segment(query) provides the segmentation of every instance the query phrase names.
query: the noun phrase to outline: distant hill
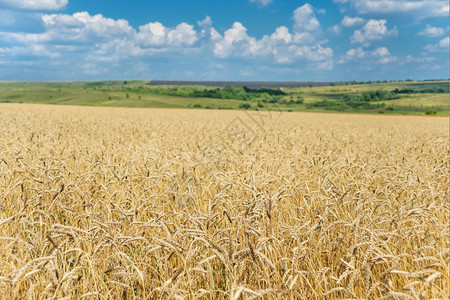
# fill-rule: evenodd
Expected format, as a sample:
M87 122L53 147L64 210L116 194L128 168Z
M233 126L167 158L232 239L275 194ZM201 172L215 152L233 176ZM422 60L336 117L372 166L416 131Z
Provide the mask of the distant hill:
M332 84L332 82L257 82L251 81L247 82L243 81L184 81L162 80L152 80L147 84L156 86L160 85L189 86L211 86L215 87L232 86L238 86L243 87L245 86L252 89L258 89L263 87L270 88L295 87L320 86L328 86ZM333 82L334 84L339 85L343 85L347 82Z

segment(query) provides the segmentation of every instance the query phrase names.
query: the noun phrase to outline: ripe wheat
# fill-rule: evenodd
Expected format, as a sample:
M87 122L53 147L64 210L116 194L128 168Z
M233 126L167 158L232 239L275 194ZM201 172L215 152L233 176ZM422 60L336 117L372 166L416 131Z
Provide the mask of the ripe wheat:
M0 299L164 299L253 299L341 299L345 298L386 299L447 299L449 295L448 156L449 125L447 118L321 114L273 113L176 110L119 109L26 105L1 105L0 110Z

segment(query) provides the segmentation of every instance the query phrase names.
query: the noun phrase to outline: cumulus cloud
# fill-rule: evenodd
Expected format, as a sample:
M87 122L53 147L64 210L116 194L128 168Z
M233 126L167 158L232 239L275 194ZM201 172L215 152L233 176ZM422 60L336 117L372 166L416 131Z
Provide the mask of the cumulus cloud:
M352 0L346 1L332 0L335 2L345 3L349 2L351 6L360 14L365 14L375 16L397 15L410 18L420 19L438 17L445 17L449 15L449 4L447 0Z
M177 25L175 29L169 31L167 36L168 44L172 46L177 46L184 45L191 46L197 41L198 37L197 38L197 33L192 25L183 22L183 23Z
M357 17L353 18L348 16L345 16L341 22L342 26L347 27L351 27L361 25L363 22L364 24L364 19Z
M290 43L292 40L293 39L291 34L289 33L289 29L286 27L284 26L280 26L282 27L278 27L275 32L271 35L271 39L274 41L282 41L285 43Z
M214 47L214 53L217 57L222 58L228 57L231 53L240 43L245 42L249 43L250 38L247 34L247 29L239 22L235 22L229 30L225 31L223 39L217 42Z
M146 46L159 46L163 45L166 41L167 33L167 29L162 23L158 22L153 22L139 27L139 32L137 35L137 40L141 45Z
M13 8L23 10L34 10L38 11L59 10L64 8L68 5L68 0L0 0L0 7L3 6L10 8Z
M85 74L91 76L101 76L126 63L138 60L142 63L151 62L148 66L156 62L150 58L156 56L170 60L173 65L175 61L185 64L191 61L202 59L227 65L233 60L250 61L260 61L274 69L278 65L290 69L295 62L295 71L300 66L306 70L332 70L334 61L332 48L322 45L327 42L317 39L322 33L320 24L315 15L315 9L308 3L294 10L292 30L285 26L278 27L274 31L259 38L250 35L246 27L241 22L236 22L221 34L214 28L212 19L208 16L197 22L196 26L183 22L171 28L156 20L133 29L127 20L108 18L100 14L92 15L87 12L80 12L73 14L48 14L28 12L39 17L43 29L36 33L16 32L0 32L0 38L5 44L0 50L0 57L19 60L23 57L39 57L39 61L49 60L60 69L70 68L74 74ZM337 24L333 30L337 33L341 28Z
M152 22L139 27L138 31L132 28L126 20L106 18L99 14L92 16L86 12L81 12L71 15L59 14L43 15L42 19L48 31L43 34L33 35L23 35L24 38L32 38L43 41L52 41L57 43L71 41L75 43L85 43L89 41L94 41L97 43L103 41L108 43L117 39L122 39L125 43L130 42L142 47L165 47L192 46L198 39L198 35L193 26L184 22L179 24L174 28L168 28L159 22Z
M362 30L355 30L351 38L351 43L360 43L365 45L369 45L371 41L381 40L388 37L393 36L398 36L398 30L395 26L393 29L389 30L386 26L387 21L382 19L383 20L369 20L365 25Z
M342 64L353 61L365 61L363 62L369 65L372 64L385 64L397 61L399 59L395 56L392 56L389 51L386 47L379 47L373 50L369 51L359 47L357 48L351 49L346 52L346 55L341 58L337 63Z
M341 30L341 27L338 25L333 25L335 26L330 26L327 30L327 31L332 33L336 35L340 34Z
M434 27L427 24L425 29L417 34L420 36L423 36L432 38L435 37L443 36L445 34L445 30L442 28L438 27Z
M430 44L424 47L427 50L431 52L435 52L448 51L449 49L449 37L447 37L442 39L436 44Z
M203 42L207 43L209 40L214 41L222 38L221 34L214 28L212 26L213 23L211 18L208 16L206 16L205 19L197 22L197 25L201 27L201 29L199 33L198 34L198 40L200 40Z
M308 32L298 33L300 32L290 33L288 28L284 26L279 27L270 35L266 35L259 40L248 35L247 30L241 23L235 22L232 27L225 32L223 37L215 43L214 50L214 54L219 58L224 59L232 57L238 57L252 59L261 59L265 61L273 61L280 64L288 64L302 61L307 63L316 69L325 69L329 70L333 68L333 50L327 47L323 47L315 41L314 37Z
M383 57L385 56L389 56L390 54L389 50L385 47L378 47L380 48L376 48L372 53L373 56Z
M72 15L58 14L43 15L42 20L47 30L44 34L26 35L24 37L39 39L52 43L70 42L76 44L80 44L94 41L96 42L105 41L120 37L128 37L134 33L134 29L129 25L128 21L122 19L116 20L110 18L106 18L100 14L94 15L93 16L86 12L80 12Z
M293 32L290 32L286 26L280 26L270 35L266 35L259 39L248 35L247 30L243 24L239 22L235 22L230 29L225 31L223 37L216 41L214 47L214 53L216 57L223 59L234 57L238 57L250 59L262 59L265 61L272 61L281 64L288 64L302 61L307 63L317 69L326 69L328 70L333 68L333 49L321 46L316 40L315 36L319 33L321 29L319 21L315 18L314 8L309 4L305 4L295 10L293 16L294 21Z
M211 20L210 16L206 16L204 20L200 21L197 22L198 26L203 27L208 27L212 26L212 18Z
M431 62L436 60L436 58L432 57L414 57L410 55L407 55L405 58L405 62L408 63L420 63Z
M185 23L184 22L178 25L173 29L166 28L162 23L158 22L153 22L139 27L139 31L136 35L136 40L138 44L144 47L156 47L160 46L167 47L173 47L185 45L186 46L192 46L198 39L197 33L192 25Z
M315 15L313 7L308 3L307 3L302 6L297 8L294 12L294 30L297 32L310 32L317 31L321 29L320 24Z
M61 57L61 54L55 51L53 51L44 45L40 44L31 44L27 46L16 46L9 48L3 48L5 49L0 48L0 55L4 56L17 57L26 57L33 56L41 58L49 58L53 59Z
M24 51L28 51L29 55L35 56L37 52L32 50L37 49L46 56L55 58L70 55L76 56L81 55L84 61L118 61L132 57L149 56L165 52L186 52L198 41L198 34L192 25L183 22L172 28L167 28L161 23L155 22L140 26L138 31L129 25L128 21L106 18L99 14L93 16L86 12L80 12L72 15L60 14L49 14L41 16L45 29L44 33L16 33L0 32L0 39L26 49L9 53L13 56L21 55Z
M365 72L369 70L373 72L378 69L387 70L402 70L406 64L410 64L419 69L424 68L428 69L432 67L428 64L431 62L436 61L436 57L427 56L415 57L411 55L402 55L398 56L392 55L387 47L380 47L369 50L359 47L347 51L338 61L338 64L347 64L351 66L351 70L354 71L356 67Z
M357 48L351 49L347 51L345 56L337 62L341 64L350 61L363 58L366 56L366 52L363 48L359 47Z
M268 5L274 1L272 0L250 0L250 2L256 3L262 7L264 7Z
M54 14L50 15L46 15L42 16L42 19L47 28L53 28L51 27L62 28L80 28L84 26L84 23L81 21L75 16L59 14ZM81 13L76 16L81 16Z

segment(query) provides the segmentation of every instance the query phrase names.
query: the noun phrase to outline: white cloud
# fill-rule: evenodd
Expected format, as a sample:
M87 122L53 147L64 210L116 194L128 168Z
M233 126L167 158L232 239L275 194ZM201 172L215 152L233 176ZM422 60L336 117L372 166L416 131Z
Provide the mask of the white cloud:
M135 29L125 20L107 18L100 14L91 15L87 12L80 12L72 15L66 14L43 14L41 18L45 31L41 33L16 33L0 32L0 39L9 43L23 45L21 52L28 51L31 56L38 52L47 57L76 57L91 70L92 66L100 63L116 65L120 62L138 58L144 60L148 57L157 55L169 57L173 59L181 59L182 55L189 53L194 57L208 57L223 60L232 59L255 60L261 60L270 64L282 64L286 66L293 63L304 63L309 69L333 69L333 49L320 45L327 41L318 42L317 37L321 32L321 27L315 16L314 9L309 3L295 9L293 31L284 26L277 27L273 33L265 35L258 39L249 35L246 27L241 22L236 22L222 34L212 27L212 19L208 16L197 22L198 28L186 23L181 23L174 27L167 27L161 22L151 22ZM13 55L10 48L5 48L9 55ZM334 30L338 32L340 28L337 24Z
M215 41L222 38L222 37L218 31L214 28L212 26L213 23L211 18L207 15L204 20L200 21L197 22L197 25L201 27L200 31L197 35L199 40L202 42L208 43L208 41Z
M304 46L296 47L294 46L290 48L295 51L295 53L297 56L306 58L309 61L320 62L326 60L323 58L332 58L333 56L333 52L331 48L324 48L319 45L317 46Z
M445 34L445 30L443 28L435 27L431 26L427 24L426 27L426 29L418 33L419 36L423 36L430 37L430 38L442 36Z
M84 28L85 34L92 36L99 37L105 37L118 36L129 35L133 30L132 28L126 20L122 19L115 20L110 18L106 18L99 14L93 16L86 12L79 12L81 13L76 13L72 16L80 22L84 24Z
M203 27L208 27L212 26L212 18L211 20L210 16L206 16L204 20L200 21L197 22L198 26Z
M126 20L114 20L109 18L105 18L101 15L92 16L85 12L80 12L73 15L58 14L42 15L41 20L45 30L43 33L9 33L5 32L1 33L4 40L8 40L13 43L21 43L25 44L32 43L42 43L72 45L84 45L104 42L116 38L127 38L132 37L135 33L134 29L130 26Z
M80 44L90 42L95 42L108 41L114 38L127 38L131 36L135 33L134 29L129 25L128 21L122 19L116 20L110 18L106 18L99 14L93 16L86 12L80 12L72 15L60 14L43 15L42 20L47 30L45 33L36 35L27 35L31 38L46 40L51 43L59 43L63 41L67 42L71 42L75 44Z
M366 66L372 68L371 66L379 64L385 65L389 63L397 62L399 59L395 56L391 56L389 50L385 47L379 47L371 51L367 51L360 47L352 49L347 51L346 55L341 58L338 62L340 64L349 63L347 62L357 61L361 64Z
M352 18L347 16L345 16L341 22L342 26L347 27L351 27L361 25L364 21L365 20L359 17Z
M39 11L54 10L59 10L65 8L68 3L68 0L0 0L0 6L3 5L7 7L19 9L24 10L35 10Z
M294 30L297 32L309 32L318 31L321 29L320 24L315 15L313 7L309 4L307 3L302 6L297 8L294 12Z
M288 28L284 26L280 26L282 27L278 27L275 32L271 35L271 39L274 41L282 41L286 43L290 43L292 40L292 36L289 32Z
M360 59L365 57L367 53L366 52L363 48L359 47L357 48L351 49L347 51L345 56L338 61L339 64L347 63L346 62L355 60Z
M213 28L211 28L210 31L210 37L212 41L218 40L222 38L222 36L218 31Z
M400 15L409 18L420 19L436 17L445 17L449 15L449 4L447 0L348 0L352 7L356 9L359 14L364 14L380 16L393 15ZM348 1L340 1L332 0L336 2L346 3Z
M11 57L16 56L16 57L25 56L30 56L30 55L38 57L50 58L53 59L61 57L60 53L51 50L47 47L45 45L39 44L30 44L32 45L22 46L16 46L9 48L1 49L0 47L0 54L2 55L6 55Z
M153 22L139 27L139 31L136 36L136 39L139 44L145 47L166 46L179 46L183 45L188 46L192 46L198 39L197 32L195 31L193 26L183 22L183 23L177 25L175 29L170 29L165 27L162 23L158 22Z
M448 51L449 49L449 37L447 37L440 40L439 43L435 44L429 44L423 48L431 52L435 52Z
M398 36L398 29L395 27L389 31L386 25L387 20L369 20L363 28L362 31L357 29L354 33L351 38L351 43L360 43L365 45L369 45L371 41L381 40L387 37L392 36Z
M333 25L335 26L331 26L326 30L329 32L336 34L336 35L340 34L341 30L341 27L338 25Z
M214 49L214 53L217 57L222 58L228 57L239 42L246 41L248 42L250 38L247 34L247 29L239 22L235 22L229 30L225 31L223 39L215 43Z
M141 45L146 46L161 46L166 42L167 30L163 24L159 22L153 22L139 27L139 31L137 35L137 40Z
M217 62L223 62L226 67L235 65L235 61L260 61L273 67L280 65L288 69L297 70L301 66L303 70L332 70L334 62L332 48L321 45L327 42L317 39L322 32L312 6L306 3L294 12L294 24L293 29L283 26L278 27L274 31L259 38L250 35L246 27L241 22L236 22L221 34L212 25L212 19L208 16L197 22L198 27L183 22L173 27L167 27L162 23L156 21L134 28L125 20L107 18L100 14L90 15L87 11L73 14L49 14L31 13L38 15L43 26L43 33L0 32L0 39L7 45L12 44L17 46L2 46L0 53L1 58L10 58L19 62L22 57L38 56L40 62L50 58L52 63L60 69L70 68L73 76L84 74L91 76L110 76L114 69L122 69L122 65L133 62L147 63L153 70L155 64L164 64L159 60L155 60L150 57L170 58L171 62L177 61L184 65L194 64L194 60L206 59ZM335 25L335 32L340 31L340 25ZM256 69L251 69L255 74L260 75Z
M378 63L382 64L386 64L390 63L395 62L397 61L397 57L393 56L385 56L381 58L378 61Z
M411 56L412 55L407 55L405 58L405 62L408 63L418 63L431 62L437 60L433 57L419 57L419 58Z
M297 44L306 45L312 44L316 40L315 36L311 33L307 32L302 32L304 33L295 33L293 36L293 42Z
M75 17L70 15L57 14L54 14L50 15L46 15L42 16L42 19L47 28L55 27L72 28L80 28L84 26L84 23L80 21Z
M256 3L261 6L264 7L273 2L273 0L250 0L250 2L252 2Z
M256 59L262 59L265 61L273 61L280 64L288 64L302 61L308 63L312 68L329 70L333 68L333 50L322 46L314 42L316 38L307 32L291 34L288 28L284 26L278 27L273 34L265 36L259 40L247 34L247 30L240 22L235 22L232 27L224 32L224 37L216 42L214 48L214 54L219 58L224 59L232 57L236 57Z
M386 56L390 56L390 54L389 50L385 47L380 47L376 49L372 52L373 57L374 56L382 57Z
M443 39L439 42L439 46L443 49L449 49L449 37L447 37Z
M130 26L127 20L116 20L97 15L91 16L87 11L71 15L59 14L42 15L42 21L47 31L38 34L10 33L0 32L0 39L15 44L22 44L29 48L41 49L48 57L72 53L83 54L86 61L117 61L135 56L152 55L164 52L185 52L190 51L192 46L198 41L198 35L193 26L186 23L180 23L174 28L167 28L161 23L155 22L140 26L138 32ZM221 35L211 28L211 40ZM33 56L36 51L29 53ZM40 46L44 48L35 48Z
M195 31L193 26L183 22L183 23L177 25L175 29L169 31L167 36L168 40L168 44L172 46L177 46L184 45L191 46L198 40L196 31Z

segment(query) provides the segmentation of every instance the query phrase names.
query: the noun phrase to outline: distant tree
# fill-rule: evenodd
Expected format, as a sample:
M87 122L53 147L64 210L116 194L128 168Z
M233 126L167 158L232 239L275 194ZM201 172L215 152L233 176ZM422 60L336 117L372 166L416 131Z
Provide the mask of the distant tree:
M239 106L240 109L248 109L252 106L248 103L240 103Z

